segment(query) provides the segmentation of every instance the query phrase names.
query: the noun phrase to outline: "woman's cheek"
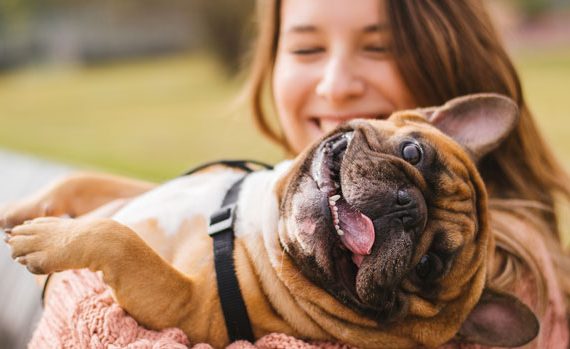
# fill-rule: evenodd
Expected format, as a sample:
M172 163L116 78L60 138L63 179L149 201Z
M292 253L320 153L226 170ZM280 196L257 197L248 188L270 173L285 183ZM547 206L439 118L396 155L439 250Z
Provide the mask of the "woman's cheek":
M277 62L274 72L273 85L273 92L278 115L283 130L290 144L295 152L302 150L310 141L308 134L308 121L303 114L314 90L311 85L311 75L315 74L312 69L286 60L282 60Z

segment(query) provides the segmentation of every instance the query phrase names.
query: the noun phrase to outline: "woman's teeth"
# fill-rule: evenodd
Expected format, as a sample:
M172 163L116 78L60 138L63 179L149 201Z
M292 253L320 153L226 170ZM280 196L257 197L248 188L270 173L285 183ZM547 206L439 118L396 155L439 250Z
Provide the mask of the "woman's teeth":
M355 119L377 119L381 120L389 118L390 113L380 113L378 114L368 114L354 115L350 117L316 117L311 119L315 124L323 133L327 133L337 127L341 124L349 121Z

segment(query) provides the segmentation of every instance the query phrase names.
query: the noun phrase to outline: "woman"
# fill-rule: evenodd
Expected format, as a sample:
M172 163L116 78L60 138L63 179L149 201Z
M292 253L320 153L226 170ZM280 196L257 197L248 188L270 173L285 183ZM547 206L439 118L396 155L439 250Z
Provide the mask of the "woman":
M355 118L386 118L391 112L401 109L438 105L457 96L479 92L494 92L509 96L518 103L521 111L520 125L502 146L479 163L491 197L492 224L497 246L488 277L496 287L517 293L540 315L542 327L540 337L532 343L537 348L567 347L568 334L566 320L565 298L570 296L569 260L562 250L555 209L555 195L570 199L570 181L542 139L524 100L519 79L494 30L481 1L325 0L259 1L259 32L247 91L255 119L262 132L294 156L321 135L342 122ZM43 214L47 202L53 214L69 213L76 215L85 213L112 199L128 197L147 190L153 185L102 175L82 174L64 181L29 202L16 207L9 217L15 221ZM61 191L81 192L85 183L95 179L109 190L74 203L57 201ZM263 101L269 90L279 119L280 130L271 129Z

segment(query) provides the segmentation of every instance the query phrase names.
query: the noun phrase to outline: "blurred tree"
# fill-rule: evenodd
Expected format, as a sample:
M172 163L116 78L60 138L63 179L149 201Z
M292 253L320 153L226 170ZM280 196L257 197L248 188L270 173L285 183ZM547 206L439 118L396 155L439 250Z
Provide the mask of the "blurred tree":
M552 8L555 2L554 0L517 0L513 2L522 10L522 11L528 20L532 20L536 18L546 12Z
M227 73L232 74L236 73L240 68L243 56L249 45L253 33L252 20L254 12L255 0L242 0L238 1L232 0L196 0L197 9L201 12L203 16L206 34L206 44L216 55L221 61L226 69Z
M33 0L0 0L0 70L6 69L15 66L23 57L29 43L28 40L30 19L36 5Z
M253 30L251 21L255 0L232 1L228 0L170 0L166 2L158 0L103 0L94 2L86 0L0 0L0 68L11 68L32 62L44 62L60 64L95 63L113 59L166 53L201 48L211 51L218 57L228 73L233 75L239 68L243 54L248 46Z
M522 9L526 16L530 19L535 18L540 15L547 11L552 5L552 1L548 0L518 0L517 2L519 7Z

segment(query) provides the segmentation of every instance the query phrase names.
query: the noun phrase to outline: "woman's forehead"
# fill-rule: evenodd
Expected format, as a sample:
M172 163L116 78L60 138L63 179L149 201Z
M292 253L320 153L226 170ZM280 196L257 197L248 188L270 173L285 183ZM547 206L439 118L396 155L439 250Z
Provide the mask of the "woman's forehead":
M355 31L370 32L375 32L383 30L386 24L386 16L382 0L286 0L282 1L281 16L281 31L283 34L288 33L297 33L316 32L328 30L332 28Z

